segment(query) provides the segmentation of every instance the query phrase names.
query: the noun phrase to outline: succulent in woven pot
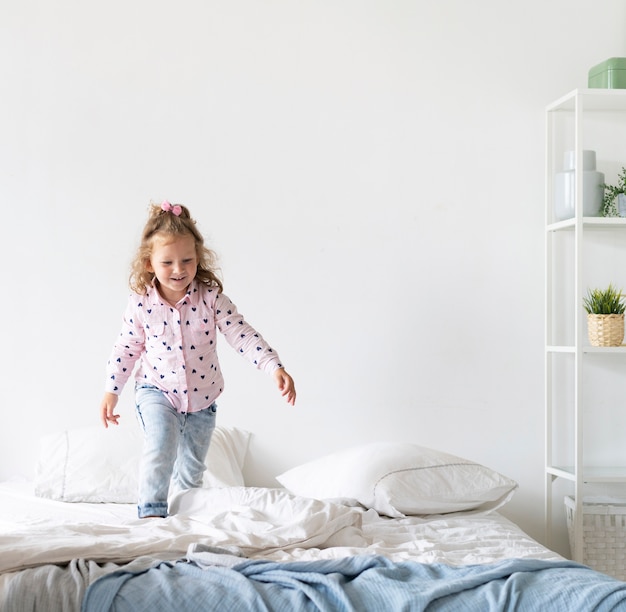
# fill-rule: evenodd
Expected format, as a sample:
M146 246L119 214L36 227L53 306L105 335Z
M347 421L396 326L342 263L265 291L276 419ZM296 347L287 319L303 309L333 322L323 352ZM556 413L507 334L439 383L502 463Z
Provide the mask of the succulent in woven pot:
M587 296L583 298L583 305L587 313L588 331L589 339L592 346L620 346L624 338L624 313L626 309L625 297L620 290L615 289L611 284L605 289L592 289L588 290Z

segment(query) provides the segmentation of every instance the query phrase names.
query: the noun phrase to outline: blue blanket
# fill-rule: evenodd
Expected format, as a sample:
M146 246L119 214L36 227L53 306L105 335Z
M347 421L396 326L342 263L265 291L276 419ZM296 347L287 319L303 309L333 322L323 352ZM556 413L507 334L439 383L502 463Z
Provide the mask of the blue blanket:
M195 611L282 611L287 612L317 610L332 612L457 611L496 611L511 610L526 612L626 610L626 584L573 562L553 562L537 560L509 560L494 564L456 567L405 562L395 563L379 556L357 556L338 560L280 563L265 561L246 561L231 567L212 567L204 569L190 562L162 563L151 569L138 573L119 571L101 578L89 587L83 602L83 612Z

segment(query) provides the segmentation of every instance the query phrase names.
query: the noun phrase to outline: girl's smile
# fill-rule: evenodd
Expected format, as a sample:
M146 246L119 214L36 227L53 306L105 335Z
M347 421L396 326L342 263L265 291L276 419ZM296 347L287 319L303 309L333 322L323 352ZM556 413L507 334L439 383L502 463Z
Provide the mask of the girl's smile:
M147 266L148 271L154 273L161 296L167 301L173 305L185 296L188 286L195 277L197 269L197 259L195 241L191 234L172 238L157 235L154 239L152 251Z

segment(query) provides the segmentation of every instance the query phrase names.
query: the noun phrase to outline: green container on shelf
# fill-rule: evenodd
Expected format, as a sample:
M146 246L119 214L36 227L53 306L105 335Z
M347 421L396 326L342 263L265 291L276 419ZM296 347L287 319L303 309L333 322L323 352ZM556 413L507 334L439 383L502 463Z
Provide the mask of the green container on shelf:
M588 75L588 88L626 89L626 58L615 57L607 60L591 68Z

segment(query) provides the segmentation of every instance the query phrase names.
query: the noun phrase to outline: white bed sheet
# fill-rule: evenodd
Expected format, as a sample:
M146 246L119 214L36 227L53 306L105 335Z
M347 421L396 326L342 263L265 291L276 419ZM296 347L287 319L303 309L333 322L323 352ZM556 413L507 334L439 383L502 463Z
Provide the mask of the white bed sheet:
M250 558L280 561L339 558L358 554L383 555L395 561L408 560L455 565L488 563L513 558L560 560L560 556L541 545L500 514L457 514L433 517L384 518L355 504L319 501L296 496L280 489L234 487L219 489L198 489L182 493L173 502L178 513L165 519L136 519L136 506L128 504L63 503L34 497L32 485L27 483L0 483L0 574L51 563L62 564L80 558L104 562L125 563L140 556L158 556L169 559L184 556L189 548L198 544L224 548Z

